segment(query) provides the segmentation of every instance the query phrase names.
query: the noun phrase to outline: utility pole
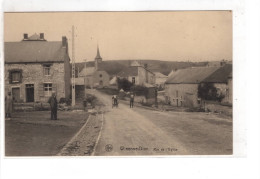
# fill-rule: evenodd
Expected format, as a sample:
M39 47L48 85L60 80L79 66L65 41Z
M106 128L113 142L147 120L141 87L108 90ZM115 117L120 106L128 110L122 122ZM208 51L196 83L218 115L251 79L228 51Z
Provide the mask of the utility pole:
M87 95L86 95L87 81L87 70L86 72L87 68L87 64L86 66L87 62L87 59L85 59L84 69L85 68L84 70L85 74L84 82L84 86L85 90L84 89L85 96L85 100Z
M75 56L74 41L74 24L72 27L72 106L75 106Z

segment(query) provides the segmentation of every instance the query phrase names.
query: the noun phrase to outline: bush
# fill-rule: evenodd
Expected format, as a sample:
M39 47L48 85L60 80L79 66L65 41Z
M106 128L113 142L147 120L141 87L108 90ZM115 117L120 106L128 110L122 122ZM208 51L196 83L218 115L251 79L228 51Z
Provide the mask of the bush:
M204 100L209 100L221 102L222 100L222 99L226 96L221 93L219 94L216 87L215 87L213 83L203 83L198 86L198 97Z
M68 105L71 105L71 99L67 98L60 98L59 102L60 104L64 104L64 103Z
M122 79L118 78L117 79L118 88L119 90L122 89L125 91L130 91L130 90L133 85L132 83L125 78Z

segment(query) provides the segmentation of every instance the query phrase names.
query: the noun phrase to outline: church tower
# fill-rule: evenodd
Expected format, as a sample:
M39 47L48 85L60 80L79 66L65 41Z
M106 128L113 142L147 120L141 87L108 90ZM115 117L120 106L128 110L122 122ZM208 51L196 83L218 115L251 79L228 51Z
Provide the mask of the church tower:
M95 58L95 69L97 72L98 68L98 64L102 62L102 57L100 55L99 48L97 45L97 54Z

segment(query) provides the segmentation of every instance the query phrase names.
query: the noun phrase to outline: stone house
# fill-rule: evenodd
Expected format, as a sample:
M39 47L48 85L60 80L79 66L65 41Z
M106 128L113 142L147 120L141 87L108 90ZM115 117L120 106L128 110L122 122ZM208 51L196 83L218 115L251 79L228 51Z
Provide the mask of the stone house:
M133 62L129 67L123 70L117 74L117 77L121 78L125 78L129 81L136 85L144 86L146 83L149 84L155 84L155 74L149 70L147 68L147 64L146 64L143 66L136 62Z
M166 80L165 85L165 95L167 102L174 106L197 107L201 106L201 101L198 97L198 87L201 82L210 75L218 69L220 67L190 67L192 68L180 69L178 70Z
M214 84L212 85L217 88L217 93L223 95L224 97L221 102L224 103L228 103L232 104L232 64L227 64L221 67L201 82L202 85L206 83Z
M48 41L44 38L44 34L40 32L40 35L36 34L29 37L26 33L20 42L5 42L4 47L5 57L4 55L5 63L5 96L9 92L11 92L13 99L17 102L47 102L53 91L56 92L58 100L61 98L69 98L71 93L70 79L71 75L70 60L68 52L68 44L67 39L64 35L61 41Z

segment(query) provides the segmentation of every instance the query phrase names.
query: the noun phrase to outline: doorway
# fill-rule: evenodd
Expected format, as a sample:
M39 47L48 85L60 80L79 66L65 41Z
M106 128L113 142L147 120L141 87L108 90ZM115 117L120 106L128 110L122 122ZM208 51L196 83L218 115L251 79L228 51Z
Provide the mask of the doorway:
M18 87L16 88L12 88L12 97L14 101L15 102L19 102L20 100L20 88Z
M26 102L34 102L34 84L26 84Z

